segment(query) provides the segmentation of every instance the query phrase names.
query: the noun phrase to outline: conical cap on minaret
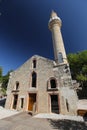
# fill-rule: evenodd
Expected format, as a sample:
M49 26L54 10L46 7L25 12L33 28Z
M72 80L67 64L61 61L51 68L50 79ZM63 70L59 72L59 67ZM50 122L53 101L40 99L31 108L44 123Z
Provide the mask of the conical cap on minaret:
M52 25L57 24L61 27L61 23L62 25L61 20L58 16L56 12L52 10L50 17L50 18L48 25L50 30L52 27Z
M52 10L50 18L57 17L57 13L53 10Z

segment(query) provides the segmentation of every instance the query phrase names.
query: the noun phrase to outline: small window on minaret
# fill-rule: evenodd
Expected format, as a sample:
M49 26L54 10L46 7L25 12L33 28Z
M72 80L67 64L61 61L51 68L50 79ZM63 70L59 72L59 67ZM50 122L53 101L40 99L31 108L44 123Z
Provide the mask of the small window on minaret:
M34 58L33 63L33 68L36 68L36 60Z
M62 63L63 61L63 57L61 52L59 52L58 55L58 63Z

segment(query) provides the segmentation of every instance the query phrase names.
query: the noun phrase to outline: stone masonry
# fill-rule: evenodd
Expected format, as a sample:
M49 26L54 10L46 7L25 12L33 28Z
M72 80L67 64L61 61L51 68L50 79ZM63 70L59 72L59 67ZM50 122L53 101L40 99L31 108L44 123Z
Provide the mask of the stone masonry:
M7 98L5 108L10 109L12 109L32 112L33 114L36 113L51 113L51 112L59 114L70 115L77 115L77 102L78 100L76 92L73 88L73 84L69 67L67 60L64 46L60 29L60 19L54 11L53 11L51 15L51 18L49 22L49 28L51 29L52 33L53 43L55 60L54 61L40 56L36 55L33 56L20 67L16 70L11 73L8 85L7 92ZM58 35L58 39L57 37Z

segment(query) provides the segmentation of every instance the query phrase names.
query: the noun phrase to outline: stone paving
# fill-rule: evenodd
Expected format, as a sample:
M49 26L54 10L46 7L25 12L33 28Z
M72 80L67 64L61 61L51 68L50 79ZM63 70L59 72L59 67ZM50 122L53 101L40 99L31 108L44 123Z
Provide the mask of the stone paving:
M2 117L2 119L0 119L0 130L55 130L53 129L58 130L87 130L87 122L82 121L78 121L66 119L58 119L58 118L57 114L38 114L36 118L36 116L32 116L27 112L21 112L16 113L16 111L14 111L13 112L11 116L10 113L11 112L13 111L10 110L2 109L2 110L0 108L0 116L1 116L1 112L2 111L4 111L5 113L3 113L2 115L5 115L3 114L7 115L7 116L8 117L4 116L6 117ZM8 115L6 113L6 111L8 114ZM54 116L55 118L52 117ZM49 116L50 115L52 116Z
M27 113L21 113L16 115L0 120L0 130L46 130L44 129L49 130L53 130L53 128L51 128L51 126L48 120L47 122L47 119L40 119L32 118L32 116Z
M12 110L8 110L0 106L0 119L1 119L14 115L20 113L18 111Z
M51 119L64 120L65 119L70 120L83 122L84 120L82 116L77 116L65 115L52 113L46 114L48 113L41 113L36 115L33 117L38 118L42 118Z

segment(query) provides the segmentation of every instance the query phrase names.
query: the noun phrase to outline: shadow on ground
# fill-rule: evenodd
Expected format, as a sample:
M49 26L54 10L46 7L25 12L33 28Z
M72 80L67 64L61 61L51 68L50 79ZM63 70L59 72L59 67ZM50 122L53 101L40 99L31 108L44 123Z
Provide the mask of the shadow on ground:
M52 128L53 126L53 129L62 130L87 130L87 126L85 122L80 122L68 120L50 120L49 118L49 121L51 125Z

